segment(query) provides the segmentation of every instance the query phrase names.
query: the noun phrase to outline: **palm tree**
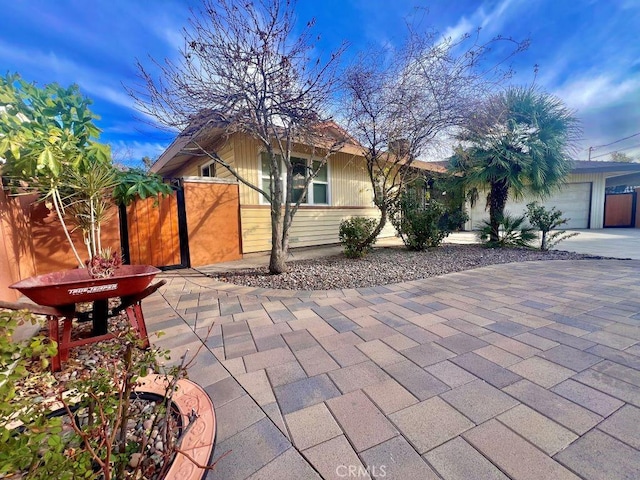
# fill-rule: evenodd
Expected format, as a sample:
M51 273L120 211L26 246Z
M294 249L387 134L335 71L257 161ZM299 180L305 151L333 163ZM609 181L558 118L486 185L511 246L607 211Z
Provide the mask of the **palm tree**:
M510 87L505 91L490 97L485 104L482 112L475 115L471 122L457 138L463 143L457 148L450 160L450 170L460 178L466 191L476 198L479 190L488 190L487 201L491 225L490 244L499 241L499 228L509 194L518 199L528 192L544 197L560 186L571 169L572 161L570 156L580 132L577 119L560 99L532 87Z

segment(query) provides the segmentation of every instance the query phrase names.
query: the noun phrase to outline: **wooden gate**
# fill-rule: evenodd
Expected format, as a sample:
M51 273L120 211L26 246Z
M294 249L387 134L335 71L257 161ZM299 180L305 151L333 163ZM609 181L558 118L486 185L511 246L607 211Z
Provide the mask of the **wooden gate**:
M120 208L120 225L122 249L126 262L131 264L152 265L164 268L184 268L189 266L188 243L186 236L186 228L180 224L185 223L183 192L179 190L169 196L138 199L128 206Z
M238 184L220 179L201 179L182 179L176 192L168 197L137 200L128 206L120 208L120 232L123 255L127 263L150 265L165 269L195 267L242 258L240 230L239 197Z
M613 194L605 194L605 201L604 227L633 228L635 224L637 195L636 191L631 193Z

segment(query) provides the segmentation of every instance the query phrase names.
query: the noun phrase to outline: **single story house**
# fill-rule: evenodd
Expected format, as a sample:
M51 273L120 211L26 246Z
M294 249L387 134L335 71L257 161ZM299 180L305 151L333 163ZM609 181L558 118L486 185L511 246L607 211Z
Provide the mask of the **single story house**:
M360 146L347 143L337 152L333 154L310 186L307 201L301 205L295 216L290 232L290 247L302 247L338 243L339 222L353 216L379 217L379 212L373 203L372 187L365 166ZM200 156L189 153L187 147L192 137L182 132L150 169L167 179L178 179L189 182L236 183L235 179L228 170L205 156ZM219 156L252 184L267 187L269 180L268 165L261 155L263 148L260 142L245 134L235 133L227 138L222 130L210 129L207 133L206 143L215 147ZM239 182L238 202L241 242L241 254L271 250L270 204L258 192ZM303 163L312 161L311 148L297 143L293 148L292 158ZM395 235L394 227L389 222L380 236L391 237Z
M206 156L190 153L187 147L195 135L199 143L214 147L222 160L232 166L249 182L264 187L269 180L267 163L262 157L263 148L260 142L245 134L236 133L226 137L224 130L210 127L206 130L196 128L182 132L152 166L151 171L174 181L192 183L230 184L238 188L237 197L239 246L236 255L255 252L267 251L271 248L270 205L259 193L236 180L229 171ZM290 232L290 247L302 247L337 243L339 225L342 220L354 216L377 217L379 213L372 200L372 188L367 173L361 147L352 143L348 143L332 155L310 187L307 201L302 204L295 216ZM550 197L540 202L549 207L556 206L570 220L566 228L583 229L597 229L605 226L605 188L632 180L640 173L640 164L626 163L577 161L565 185ZM464 225L467 230L477 229L488 216L482 196L473 207L466 205L470 220ZM307 145L295 144L292 157L303 164L311 162L312 149ZM522 214L533 198L508 201L507 210L512 214ZM412 165L420 169L441 172L446 171L446 162L416 162ZM390 221L379 236L390 237L396 234ZM345 135L336 125L336 135ZM202 196L200 201L206 202L206 196ZM216 214L212 209L207 215Z

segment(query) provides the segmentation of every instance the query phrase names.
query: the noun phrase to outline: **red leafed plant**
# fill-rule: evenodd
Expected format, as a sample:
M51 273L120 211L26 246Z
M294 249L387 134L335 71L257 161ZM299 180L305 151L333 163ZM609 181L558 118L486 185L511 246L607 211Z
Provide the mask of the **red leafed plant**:
M89 274L93 278L107 278L113 276L117 268L122 265L122 258L119 252L113 251L109 248L105 248L99 253L90 259L85 261Z

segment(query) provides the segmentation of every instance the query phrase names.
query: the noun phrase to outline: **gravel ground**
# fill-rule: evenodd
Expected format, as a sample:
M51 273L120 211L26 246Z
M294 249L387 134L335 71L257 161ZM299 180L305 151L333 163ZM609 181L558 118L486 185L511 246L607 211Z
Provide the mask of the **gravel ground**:
M269 275L266 267L237 270L210 276L220 280L243 286L296 290L322 290L370 287L420 279L496 264L527 261L550 260L569 260L603 258L563 251L552 251L546 252L524 249L490 249L477 245L446 245L424 252L412 252L400 247L375 248L373 252L363 259L349 259L341 255L309 260L288 262L289 272L279 275Z

